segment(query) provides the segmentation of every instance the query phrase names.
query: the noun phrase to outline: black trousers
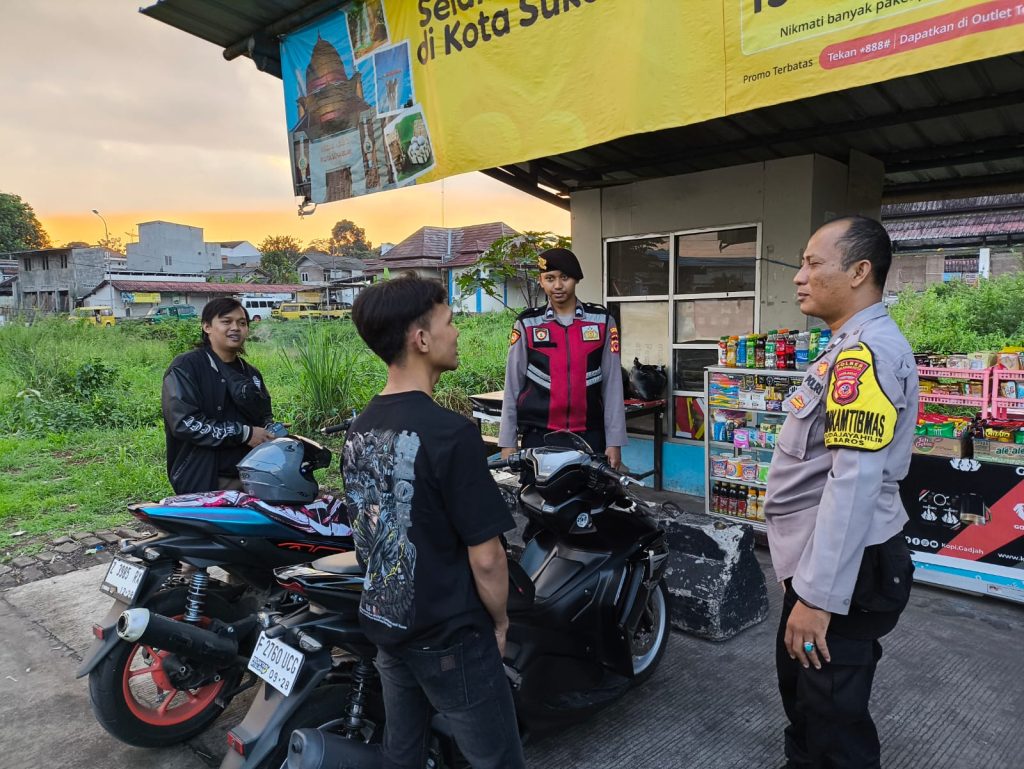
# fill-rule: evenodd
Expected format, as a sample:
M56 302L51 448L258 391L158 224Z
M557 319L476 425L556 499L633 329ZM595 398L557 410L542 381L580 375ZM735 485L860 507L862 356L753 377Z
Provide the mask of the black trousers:
M786 624L798 597L788 581L776 645L776 664L780 694L789 723L785 730L785 751L788 769L878 769L880 765L880 748L877 730L869 712L869 703L876 666L883 649L873 633L874 622L868 623L853 615L845 616L833 615L826 638L831 658L831 663L823 663L821 669L803 668L797 660L790 659L784 643Z

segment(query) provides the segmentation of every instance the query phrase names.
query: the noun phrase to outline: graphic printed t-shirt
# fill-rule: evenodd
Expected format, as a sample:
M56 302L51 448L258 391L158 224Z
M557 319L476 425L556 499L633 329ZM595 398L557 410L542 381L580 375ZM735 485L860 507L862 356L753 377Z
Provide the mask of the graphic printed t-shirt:
M425 645L438 645L464 626L489 628L492 622L477 593L466 548L481 544L516 525L488 471L479 433L471 421L440 406L422 391L374 397L350 428L342 458L347 501L358 557L367 570L360 610L363 629L375 644L387 647L415 643Z

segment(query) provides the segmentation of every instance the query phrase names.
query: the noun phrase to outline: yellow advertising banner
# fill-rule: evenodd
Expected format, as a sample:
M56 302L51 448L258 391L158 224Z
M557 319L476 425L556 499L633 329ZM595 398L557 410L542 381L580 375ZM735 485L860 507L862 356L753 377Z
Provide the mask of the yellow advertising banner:
M1004 54L1024 50L1024 3L1020 0L998 0L986 2L960 0L733 0L734 13L726 13L727 62L726 79L726 115L735 113Z
M698 122L759 107L1024 49L1024 0L685 0L364 0L345 4L289 35L282 42L282 67L295 193L321 203L580 149L613 139Z

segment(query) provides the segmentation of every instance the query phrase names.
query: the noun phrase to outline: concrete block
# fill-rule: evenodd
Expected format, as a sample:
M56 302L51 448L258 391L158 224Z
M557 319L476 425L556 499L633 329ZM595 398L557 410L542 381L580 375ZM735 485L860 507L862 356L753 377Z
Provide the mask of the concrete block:
M82 546L78 543L73 541L70 541L59 545L54 548L56 552L63 554L68 554L73 553L81 549Z
M95 536L102 540L105 544L115 544L119 542L121 538L116 533L107 531L103 531L99 532L96 532Z
M12 559L11 564L15 567L21 569L29 567L38 562L34 556L26 555L22 555Z
M754 530L747 525L729 522L703 514L680 511L671 515L663 514L656 517L665 531L670 554L665 580L671 596L671 620L673 628L714 641L725 640L764 620L768 613L768 595L763 573L756 559L754 548Z

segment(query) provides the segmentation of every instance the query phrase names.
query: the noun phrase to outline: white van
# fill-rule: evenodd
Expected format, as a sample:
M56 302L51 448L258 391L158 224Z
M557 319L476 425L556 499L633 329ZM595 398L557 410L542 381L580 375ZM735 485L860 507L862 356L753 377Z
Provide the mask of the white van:
M249 297L243 296L239 300L248 313L251 322L257 322L271 317L271 312L282 300L264 297Z

